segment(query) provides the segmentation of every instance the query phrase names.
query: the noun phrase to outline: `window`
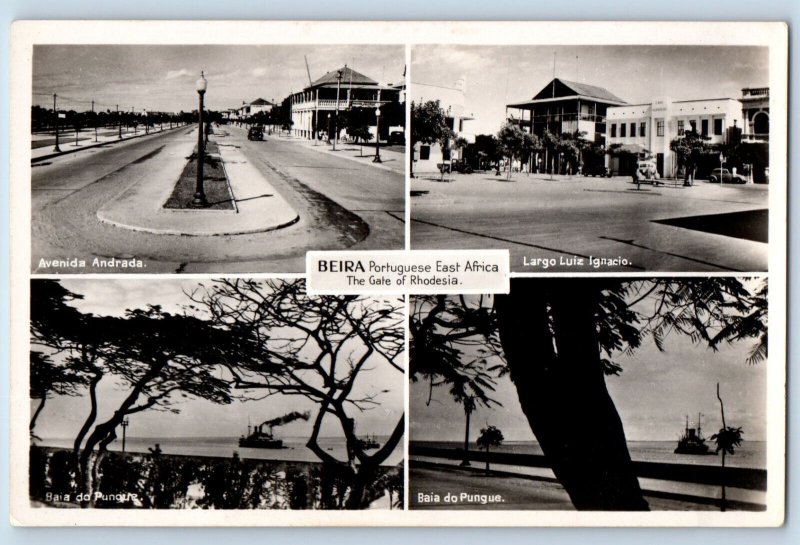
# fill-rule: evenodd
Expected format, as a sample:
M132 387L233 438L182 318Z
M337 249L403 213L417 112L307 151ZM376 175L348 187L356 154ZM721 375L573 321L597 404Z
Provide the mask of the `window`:
M694 121L690 121L691 132L696 133L697 131L697 122L693 120Z
M636 135L636 124L637 123L634 122L630 123L630 135L631 137L635 137Z
M684 134L684 120L678 120L677 123L677 133L679 136Z
M702 121L701 119L701 134L706 137L709 133L709 124L707 119L703 119Z
M662 120L658 120L657 123L657 136L662 137L664 136L664 121Z
M628 135L626 134L627 128L627 124L623 123L621 124L620 125L620 137L622 138L624 138Z
M640 127L639 136L642 137L646 137L646 122L640 122Z
M420 148L420 160L429 160L430 158L430 146L428 145L422 145Z
M617 136L617 125L615 124L611 124L611 131L610 135L613 139L614 138Z
M718 136L723 134L723 119L714 119L714 135L718 135Z

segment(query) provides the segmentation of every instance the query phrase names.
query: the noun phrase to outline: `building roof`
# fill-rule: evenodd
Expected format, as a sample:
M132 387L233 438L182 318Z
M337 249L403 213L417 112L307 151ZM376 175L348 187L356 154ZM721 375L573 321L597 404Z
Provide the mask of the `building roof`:
M555 78L548 83L545 87L530 100L518 103L508 104L507 107L521 108L525 109L538 103L559 101L564 99L577 98L587 99L611 105L628 105L625 101L610 92L604 88L597 86L563 80L559 78Z
M377 86L378 82L350 68L345 65L345 66L339 69L331 71L322 76L311 84L310 88L332 84L337 85L337 74L340 70L342 73L341 81L342 85L356 85Z
M575 95L607 101L625 104L625 101L610 92L606 89L598 86L564 80L559 78L555 78L536 95L532 98L535 100L539 99L565 97Z
M271 102L266 100L262 98L258 98L250 103L250 105L261 106L269 105L273 105Z

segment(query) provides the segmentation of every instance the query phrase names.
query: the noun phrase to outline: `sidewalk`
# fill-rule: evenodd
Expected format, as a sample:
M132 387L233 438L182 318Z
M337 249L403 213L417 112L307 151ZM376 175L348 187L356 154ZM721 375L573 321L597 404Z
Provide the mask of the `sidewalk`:
M103 146L177 129L187 129L186 125L150 130L148 134L142 129L135 132L123 132L121 140L118 131L105 129L98 131L97 141L95 141L94 129L85 129L79 133L77 145L74 131L61 132L59 136L59 144L60 152L54 152L55 140L54 135L46 134L33 134L31 140L31 164L84 150Z
M357 144L338 142L336 151L332 151L332 146L324 142L310 140L301 137L280 135L274 133L268 138L276 138L287 141L293 141L310 149L377 168L405 175L405 154L400 152L388 150L382 147L380 151L381 163L372 163L375 153L375 147L372 145L363 147L363 155L361 146Z
M101 221L123 228L158 234L198 236L231 235L269 231L291 225L299 220L298 214L275 190L259 171L248 162L237 148L225 144L225 136L213 136L219 145L221 158L229 180L236 210L219 210L191 209L179 210L163 208L184 168L187 159L193 152L197 133L193 132L169 146L149 160L144 174L140 175L129 188L98 210L97 215Z

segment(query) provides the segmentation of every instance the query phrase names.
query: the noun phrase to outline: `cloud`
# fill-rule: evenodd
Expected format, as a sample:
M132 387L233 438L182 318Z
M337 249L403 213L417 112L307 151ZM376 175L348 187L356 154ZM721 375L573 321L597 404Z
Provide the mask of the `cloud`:
M252 71L251 72L253 76L262 77L260 76L265 76L267 73L267 68L263 67L259 67L252 69Z
M187 69L183 68L179 70L171 70L167 72L165 79L170 80L178 78L190 76L191 74Z

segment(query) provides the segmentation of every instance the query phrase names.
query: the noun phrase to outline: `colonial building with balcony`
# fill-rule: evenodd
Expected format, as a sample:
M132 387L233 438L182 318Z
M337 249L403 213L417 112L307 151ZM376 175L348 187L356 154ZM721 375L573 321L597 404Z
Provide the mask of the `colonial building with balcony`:
M506 118L517 123L526 131L541 137L546 131L558 135L565 133L583 132L586 139L602 146L606 135L606 114L610 107L626 105L625 101L602 87L555 78L530 100L506 105Z
M730 98L672 101L667 98L658 98L649 103L609 107L607 113L605 141L607 145L609 164L612 173L624 175L630 174L638 157L652 157L656 162L656 167L660 177L674 177L678 170L677 158L670 148L670 142L674 139L680 137L687 131L692 131L708 138L710 144L725 144L731 128L742 129L743 121L741 104L738 100Z
M332 136L334 131L334 119L337 111L355 113L359 115L374 137L378 125L381 140L386 140L391 127L404 123L404 109L400 105L400 96L403 91L399 86L384 85L346 66L339 69L328 72L301 91L291 95L284 103L289 108L292 134L308 139L319 138L323 133ZM345 127L338 127L340 134L346 134ZM376 115L378 107L381 111Z
M742 104L742 111L744 119L744 124L742 137L743 141L754 142L769 142L769 87L761 87L759 88L746 88L742 89L742 96L740 100Z

